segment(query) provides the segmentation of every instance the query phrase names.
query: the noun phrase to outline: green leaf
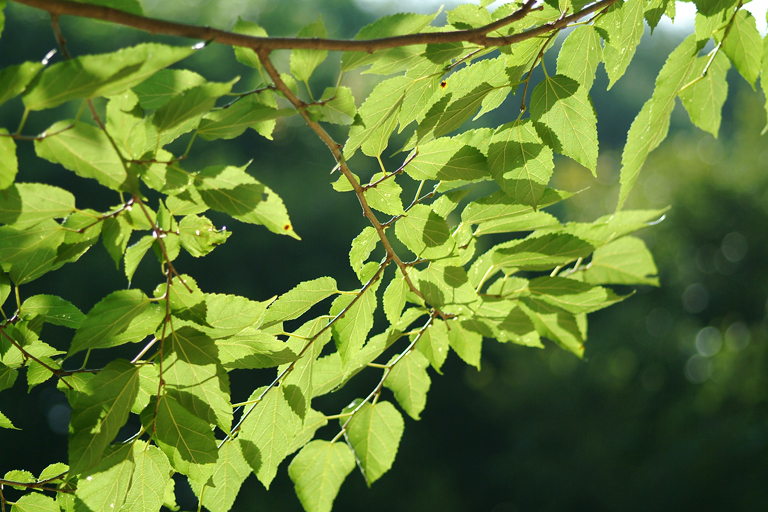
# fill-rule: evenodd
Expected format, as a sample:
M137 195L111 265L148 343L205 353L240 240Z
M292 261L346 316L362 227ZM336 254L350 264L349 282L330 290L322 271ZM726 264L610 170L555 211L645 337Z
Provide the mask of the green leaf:
M109 512L121 509L130 486L134 465L134 449L130 444L125 444L114 449L86 476L79 481L75 496L75 512L82 512L90 511L95 512Z
M294 231L282 199L269 188L261 183L245 172L247 165L242 167L226 166L206 167L195 176L196 186L203 200L212 209L226 213L241 221L266 226L271 232L288 235L296 239L301 239Z
M139 369L125 360L118 359L110 363L90 380L83 391L78 394L73 404L69 445L69 453L70 475L78 475L85 473L101 461L104 452L126 422L139 388Z
M213 338L220 338L240 333L243 329L258 326L265 314L265 311L272 299L262 302L252 301L242 296L222 294L206 294L205 298L206 310L206 325L198 327Z
M669 128L670 117L675 104L675 98L683 87L689 82L696 65L696 58L705 41L697 42L695 36L691 35L682 42L670 55L659 73L652 98L646 102L632 124L627 137L627 142L622 153L622 167L620 173L620 190L617 211L622 208L649 153L665 139Z
M428 205L417 204L408 210L404 217L398 220L395 227L395 233L398 239L419 258L430 259L436 259L447 256L454 250L455 244L445 219L436 214Z
M194 87L202 85L206 83L205 78L198 74L189 70L173 69L164 69L154 74L145 81L132 89L138 97L139 103L143 109L155 110L184 91Z
M520 203L533 206L534 210L538 207L554 169L553 152L546 147L529 120L519 122L509 123L498 128L491 139L488 155L488 162L491 173L504 192Z
M168 457L174 469L196 481L205 481L209 478L218 457L217 444L209 424L191 413L171 397L165 394L159 397L153 397L141 414L142 425L150 432L154 432L153 436L161 449Z
M760 81L763 92L765 99L765 109L768 114L768 36L767 34L763 41L763 49L762 72ZM765 134L768 129L768 123L764 129L763 127L761 134Z
M0 413L0 428L2 428L20 430L12 424L11 420L6 417L1 411Z
M14 141L11 137L7 137L8 133L7 129L0 128L0 191L5 190L13 184L18 171L18 161L16 155L16 145ZM5 197L3 193L0 198Z
M503 191L498 191L490 195L481 198L469 203L462 212L462 222L468 224L479 224L527 215L535 212L531 206L519 204L515 199L509 196ZM547 188L543 192L538 208L544 208L574 195L570 193Z
M60 512L59 506L53 498L37 493L32 493L23 496L15 502L11 508L11 512Z
M394 366L385 380L384 385L392 390L398 403L407 414L416 420L420 420L420 415L426 404L426 395L431 384L431 380L426 370L429 365L428 359L419 350L412 350L407 354Z
M288 108L284 109L277 109L260 101L252 95L224 107L205 114L197 130L197 134L206 140L223 139L230 139L240 136L248 127L257 129L262 122L296 114L296 110Z
M334 300L329 314L334 317L338 315L348 307L343 316L332 325L332 334L343 364L349 362L361 349L369 332L373 326L373 315L377 306L376 291L381 282L380 279L363 292L359 299L350 306L356 295L341 295Z
M219 350L219 358L222 364L227 370L238 369L270 368L295 361L297 356L286 342L281 341L274 336L252 328L247 328L233 336L215 340L216 345Z
M35 295L25 300L21 306L19 312L19 316L22 320L29 321L36 318L44 322L50 323L54 325L59 325L73 329L78 329L85 319L85 316L79 309L69 302L57 296L51 295Z
M283 386L270 388L259 402L247 406L246 411L252 411L243 423L238 438L245 459L252 469L261 483L268 489L276 474L277 468L281 461L286 457L290 443L303 426L299 417L291 407L285 396ZM254 391L248 401L257 400L267 388L263 387Z
M344 148L344 157L349 160L359 147L366 155L377 157L387 148L389 138L398 122L397 114L409 87L413 84L412 80L406 77L394 77L378 84L370 94L358 111L359 120L355 121L350 130L348 139Z
M364 195L370 207L389 215L395 216L404 213L400 196L402 192L402 188L396 183L394 176L372 187L368 188L364 190ZM373 184L384 177L385 173L377 173L372 176L369 184Z
M744 10L739 10L735 15L734 21L730 31L723 42L723 50L742 76L754 89L755 82L760 74L761 68L762 49L761 38L756 26L756 21L751 12Z
M392 15L385 16L362 28L355 36L355 40L375 39L416 33L421 31L434 20L437 15L424 15L408 13L400 13ZM367 65L375 62L379 56L368 54L364 52L343 52L341 59L341 71L345 72L360 66Z
M675 2L670 0L652 0L646 5L644 16L651 30L651 35L653 35L654 29L657 27L662 15L666 14L672 20L674 20L675 12Z
M289 475L294 484L296 493L304 508L308 512L330 512L335 498L344 480L355 467L355 458L349 447L343 443L331 443L327 441L316 440L306 444L292 461L288 469Z
M184 131L189 131L195 127L203 115L210 111L218 98L230 92L232 86L236 80L226 83L208 83L187 89L172 98L157 109L152 119L153 124L159 133L166 132L184 125Z
M603 54L606 71L610 80L608 90L623 75L632 59L643 34L644 28L643 20L645 2L641 0L630 0L624 1L620 0L611 6L596 24L597 29L603 31L606 42Z
M361 407L349 422L347 429L348 438L361 464L366 481L369 486L390 469L394 460L404 428L404 423L401 415L390 402L381 401L373 405L367 403Z
M552 233L544 235L532 236L522 240L516 240L510 243L502 244L494 250L493 265L509 271L516 269L538 271L547 270L557 266L561 266L580 258L586 257L594 251L595 247L585 240L569 234Z
M278 323L298 318L310 309L315 304L328 297L337 293L336 281L330 277L322 277L314 280L303 282L281 296L269 306L263 319L261 327L266 328Z
M446 323L441 320L434 320L432 324L422 333L415 347L424 354L438 374L447 357L449 349L449 335Z
M0 105L22 93L37 74L43 67L42 62L25 62L21 64L6 67L0 71ZM2 12L0 9L0 20L2 20ZM0 23L0 32L2 31L2 27Z
M312 409L309 409L306 416L302 430L298 433L297 433L287 451L288 454L292 453L299 449L312 440L317 430L322 427L328 424L328 422L324 414L321 413Z
M4 364L0 363L0 391L12 388L18 375L17 371L9 367Z
M159 373L158 368L153 365L147 364L142 364L139 368L139 390L136 399L131 407L131 411L135 414L140 414L147 405L152 397L156 396L159 388Z
M728 84L725 77L731 65L726 56L719 52L715 56L708 70L707 75L689 87L680 91L679 95L692 123L701 129L708 132L717 138L722 117L722 108L728 94ZM696 68L691 72L691 76L699 76L709 61L709 57L698 57Z
M126 512L155 512L163 505L164 497L164 491L170 480L171 466L165 454L157 447L137 439L133 444L134 469L131 478L131 485L126 497L122 510Z
M193 489L201 498L202 505L212 512L226 512L230 510L243 483L250 473L250 469L241 451L240 443L231 440L224 443L219 450L219 456L209 483L204 483L205 488L198 492L198 486L193 484Z
M125 254L125 274L129 283L130 283L135 272L139 264L156 239L154 236L146 235L134 244L126 249Z
M57 257L57 249L63 244L65 233L57 222L49 219L25 230L19 230L9 226L0 226L0 260L13 282L18 285L31 281L54 269Z
M165 340L163 356L163 378L166 384L165 389L168 394L198 418L217 425L226 433L230 431L232 420L232 408L229 398L229 377L218 358L218 350L213 340L201 332L188 326L184 326L170 333Z
M623 299L624 297L619 296L609 289L592 285L572 279L556 276L544 276L529 281L528 290L532 296L554 305L573 314L590 313L606 307Z
M600 44L600 36L593 26L587 25L575 28L563 43L558 54L557 65L557 74L567 76L578 82L583 90L588 91L592 88L597 68L602 59L603 50Z
M322 121L343 125L349 125L353 123L357 110L354 97L350 88L344 86L340 86L336 88L326 88L320 100L321 104L317 107L317 111L322 117Z
M355 273L360 277L360 272L364 262L367 260L379 241L378 235L375 229L371 226L367 226L363 230L352 242L349 258L350 264Z
M165 308L162 302L153 302L140 290L122 290L114 292L103 299L90 310L82 324L76 332L67 356L67 358L85 349L106 348L120 345L125 343L142 341L147 335L153 334L165 317Z
M565 350L572 352L581 359L584 353L584 337L579 326L576 316L544 301L527 299L523 299L519 306L529 317L536 327L538 333L548 338Z
M12 225L19 229L24 229L32 226L44 220L65 217L75 210L75 197L69 192L57 187L36 183L16 183L0 193L0 223Z
M257 24L238 17L238 20L233 29L234 32L254 37L267 37L267 31ZM261 62L253 49L241 47L234 47L234 53L237 60L243 64L257 69L261 69Z
M82 177L96 179L101 185L114 190L129 190L134 186L130 181L124 164L104 132L98 128L80 121L72 127L72 121L59 121L50 127L46 132L53 134L44 139L35 141L35 149L38 156L54 163L58 163L67 169Z
M102 242L119 269L119 263L123 256L126 250L128 242L133 231L132 227L124 215L118 215L104 219L102 231Z
M695 18L695 35L698 41L705 41L712 37L717 30L722 30L732 17L738 0L698 0L696 3L697 10Z
M291 52L290 63L291 72L299 81L308 82L315 68L323 62L328 54L327 50L308 50L296 49ZM298 33L296 37L301 38L327 38L327 33L321 17L319 16L317 21L302 28Z
M482 335L469 329L460 321L456 321L448 324L449 329L448 336L450 347L454 349L461 359L480 370L480 366L482 343L483 339Z
M468 144L459 137L447 138L436 139L418 147L418 154L408 164L405 169L409 176L416 180L433 180L444 181L463 180L470 181L487 178L488 174L488 168L486 156L478 149Z
M387 319L391 324L395 324L399 319L405 306L406 297L409 290L408 284L399 272L391 281L387 287L383 295L383 308Z
M596 250L588 267L583 273L583 278L586 283L597 284L644 284L658 286L659 282L657 275L658 271L651 255L642 239L627 236L619 239Z
M153 43L145 43L111 53L81 56L51 65L43 70L28 87L23 97L24 105L31 110L40 110L55 107L67 101L75 99L114 95L139 84L160 70L185 58L196 51L189 47L175 47Z
M585 87L566 75L556 75L551 77L546 77L534 90L531 97L531 117L542 140L555 151L571 158L591 170L594 176L596 170L598 151L598 144L595 113ZM639 0L632 0L639 4Z
M204 256L211 252L215 247L225 242L232 233L223 228L219 231L208 218L203 216L187 215L178 223L179 235L181 246L194 257L199 257Z

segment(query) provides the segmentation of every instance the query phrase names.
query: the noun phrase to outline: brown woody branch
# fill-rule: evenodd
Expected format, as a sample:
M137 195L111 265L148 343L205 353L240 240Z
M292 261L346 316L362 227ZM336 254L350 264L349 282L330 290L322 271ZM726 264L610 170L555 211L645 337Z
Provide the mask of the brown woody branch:
M506 36L487 36L492 32L522 19L535 8L536 0L528 0L520 9L508 16L490 24L473 29L448 32L425 33L366 40L345 40L309 38L276 38L254 37L223 30L155 19L127 13L116 9L94 5L63 0L10 0L15 2L49 12L52 16L69 15L106 21L155 34L161 34L215 42L221 44L251 48L260 53L283 49L312 49L338 51L357 51L370 53L380 50L412 45L460 42L468 42L487 47L507 46L560 29L582 18L609 6L618 0L601 0L577 12L554 21L520 33Z

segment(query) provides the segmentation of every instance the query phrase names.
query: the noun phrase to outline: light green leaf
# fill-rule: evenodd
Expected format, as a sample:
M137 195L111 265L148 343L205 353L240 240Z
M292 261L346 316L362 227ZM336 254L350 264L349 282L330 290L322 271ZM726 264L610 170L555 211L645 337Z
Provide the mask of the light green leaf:
M643 34L644 28L643 20L645 2L641 0L620 1L612 5L596 24L597 29L604 31L604 37L606 41L603 56L606 71L610 80L608 90L623 75L632 59Z
M133 228L124 215L119 215L106 218L103 223L102 234L102 242L119 269L119 263L123 256L126 250L128 242L133 231Z
M330 277L323 277L303 282L279 297L266 311L261 327L265 328L281 322L298 318L317 303L326 298L337 293L337 286L335 280Z
M0 306L3 305L10 294L12 288L12 284L6 273L0 267Z
M216 345L219 350L219 358L222 364L227 370L238 369L269 368L296 361L297 355L291 349L286 342L281 341L274 336L252 328L247 328L233 336L215 340Z
M186 131L193 129L197 124L202 116L211 110L218 98L228 93L236 80L226 83L208 83L187 89L172 98L157 109L152 119L153 124L160 134L182 126L191 126Z
M569 234L553 233L544 235L530 236L525 239L503 244L494 249L493 263L495 267L500 267L507 271L515 269L538 271L547 270L555 267L564 265L579 258L586 257L594 251L595 247L585 240Z
M557 73L571 78L578 82L583 90L588 91L592 88L597 68L602 59L603 50L600 44L600 36L593 26L587 25L575 28L564 41L559 52L557 62Z
M13 138L7 137L8 133L7 129L0 127L0 191L5 190L13 184L18 171L18 161L16 155L16 145ZM1 199L5 195L0 195Z
M130 283L135 272L139 264L148 250L157 239L153 236L147 235L140 239L132 246L127 248L125 252L125 274L129 283Z
M288 235L296 239L301 239L294 231L282 199L269 188L261 183L245 172L247 165L242 167L226 166L206 167L195 176L196 186L203 200L212 209L226 213L241 221L266 226L271 232Z
M0 428L12 429L19 430L21 430L14 426L10 419L8 419L1 411L0 414Z
M461 359L480 370L480 364L482 344L483 339L482 335L465 327L463 323L459 321L455 321L448 324L449 329L448 336L450 347L454 349Z
M350 129L349 136L344 148L344 158L350 159L357 149L361 148L366 155L377 157L387 148L389 138L398 122L397 114L408 88L414 84L410 78L400 76L386 80L378 84L370 94L358 111L359 120L357 119Z
M255 23L244 20L238 16L238 20L233 30L236 33L242 34L255 37L267 37L267 31ZM261 64L254 50L249 48L235 47L234 52L236 59L243 64L257 69L261 69Z
M205 481L209 478L218 457L217 444L212 431L208 423L194 415L168 395L162 395L160 398L154 396L141 414L141 422L148 432L153 432L154 421L154 437L159 447L168 457L174 469L196 481Z
M59 219L67 216L75 210L75 196L63 189L40 183L16 183L0 194L0 223L10 224L19 229L25 229L47 219Z
M657 275L658 271L651 255L642 239L627 236L619 239L596 250L588 267L583 273L583 278L586 283L599 284L645 284L659 286Z
M395 216L404 213L400 196L402 192L402 188L396 182L395 177L391 177L373 187L368 188L364 190L364 195L370 207L389 215ZM373 184L385 176L385 173L377 173L372 176L369 184Z
M131 483L131 478L134 466L133 447L129 444L125 444L114 449L86 476L79 481L75 496L75 512L111 512L122 508Z
M373 326L373 315L377 305L376 291L381 282L379 280L362 293L361 297L350 306L356 295L341 295L334 300L330 310L330 315L335 317L348 307L343 316L332 325L332 334L343 364L348 363L361 349L370 330Z
M0 226L0 258L11 280L18 285L31 281L54 269L57 258L57 251L64 241L65 233L58 223L49 219L25 230L19 230L9 226Z
M244 458L253 470L260 482L268 489L276 474L278 466L288 453L288 448L293 439L302 428L302 421L291 407L285 396L283 386L270 388L259 402L246 406L246 411L252 411L243 423L238 437ZM254 391L248 401L257 400L267 388L263 387Z
M206 312L206 325L198 327L213 338L220 338L240 333L243 329L258 326L265 313L266 309L272 299L262 302L252 301L242 296L222 294L205 294Z
M657 27L662 15L666 14L671 20L674 20L675 14L675 2L671 0L650 0L646 6L644 16L651 30L651 34L653 35L654 29Z
M542 140L555 151L571 158L596 173L598 146L595 112L585 88L573 79L564 75L557 75L547 78L534 88L531 98L531 117ZM632 0L639 4L641 0Z
M391 324L395 324L399 319L405 306L406 297L409 290L407 283L399 272L391 281L387 287L383 295L383 308L387 319Z
M377 480L390 469L394 460L404 428L404 423L401 415L390 402L380 401L373 405L365 403L350 420L347 430L349 440L362 467L367 484L370 485Z
M353 123L357 110L354 97L350 88L343 86L336 88L326 88L320 100L320 105L316 107L318 113L322 116L321 120L335 124L345 125L349 125Z
M409 176L416 180L434 180L445 181L462 180L471 181L486 178L488 174L488 168L486 156L477 148L467 144L464 140L458 137L449 138L445 137L436 139L418 147L418 154L408 164L405 169Z
M297 433L287 451L288 454L292 453L299 449L312 440L317 430L322 427L328 424L328 422L324 414L309 408L306 416L302 430L298 433ZM314 377L314 370L313 372L313 379Z
M69 466L63 463L58 462L48 465L40 474L37 480L55 480L62 479L66 478L66 474L69 470Z
M126 497L125 502L121 510L125 512L157 512L163 504L164 498L164 491L171 479L171 466L165 454L157 447L137 439L133 444L134 467L131 479L131 485Z
M359 277L363 263L367 260L379 241L378 235L375 229L371 226L367 226L363 230L352 242L349 257L350 264L352 268Z
M173 69L163 69L150 77L145 81L133 88L134 93L138 96L139 103L143 109L155 110L184 91L194 87L202 85L206 83L205 78L198 74L189 70Z
M219 450L219 456L211 478L208 483L192 483L193 489L198 496L202 498L202 505L212 512L228 512L232 507L242 484L250 473L250 469L241 451L240 443L231 440L224 443ZM201 490L202 485L206 486Z
M289 475L294 484L297 495L304 508L308 512L330 512L335 498L344 480L355 467L355 459L353 453L345 443L331 443L327 441L315 440L305 445L291 463L288 469Z
M424 15L408 13L399 13L382 17L361 29L355 36L354 40L376 39L380 38L411 34L419 32L432 22L437 15ZM377 60L378 56L362 52L343 52L341 60L341 71L345 72L361 66L373 63Z
M491 173L504 192L520 203L537 208L554 169L553 155L550 148L546 147L529 120L509 123L498 128L491 139L488 155L488 164Z
M451 236L448 226L445 220L434 212L428 205L416 204L406 213L404 217L398 220L395 227L395 233L398 239L419 258L436 259L449 255L455 247L455 242Z
M701 41L705 41L712 37L717 30L722 30L732 17L738 0L698 0L696 3L697 10L695 18L695 35L697 40Z
M424 64L429 57L424 53L429 45L409 45L411 46L397 47L388 49L380 50L374 53L377 57L371 68L362 72L364 74L370 74L389 75L402 72Z
M766 36L763 40L763 49L762 72L760 81L763 92L765 99L765 109L768 114L768 34ZM768 129L768 123L764 129L762 130L761 134L765 134Z
M441 320L435 320L423 333L416 344L416 348L424 354L438 374L447 357L449 350L449 335L446 323ZM412 338L417 336L413 334Z
M78 394L73 404L69 445L69 453L70 475L78 475L85 473L100 461L105 450L127 420L132 405L137 395L139 384L138 368L124 360L118 359L110 363L90 380L83 392Z
M78 329L85 319L85 316L79 309L69 302L57 296L51 295L35 295L25 300L22 305L19 311L19 315L22 320L29 321L35 318L45 322L74 329Z
M96 179L101 185L114 190L129 190L137 184L131 182L122 161L104 132L97 127L80 122L70 128L72 121L59 121L50 127L47 132L53 134L44 139L35 141L35 149L39 157L60 165L82 177Z
M208 218L203 216L187 215L179 223L179 237L181 245L185 249L194 257L199 257L204 256L209 253L217 246L225 242L232 232L223 229L218 230Z
M295 49L291 52L290 63L291 72L299 81L308 82L314 70L318 66L324 61L328 54L327 50L311 50ZM317 21L302 28L298 33L296 37L301 38L327 38L327 32L320 16Z
M135 400L131 407L131 412L139 415L149 402L150 398L156 396L159 388L159 373L158 368L153 365L147 364L142 364L139 368L139 389Z
M751 12L744 10L739 10L735 15L735 19L728 35L723 42L723 50L746 81L754 88L755 82L760 74L761 68L762 49L761 38L756 26L756 21Z
M539 334L548 338L564 349L574 353L577 357L582 358L584 353L583 343L585 338L578 324L577 317L555 306L543 301L525 298L519 304L520 309L526 313L534 324Z
M262 122L296 114L296 109L278 109L260 102L255 96L248 96L232 104L205 114L197 130L197 134L206 140L223 139L230 139L240 136L249 127L256 129Z
M0 71L0 105L22 93L37 74L43 67L42 62L25 62L21 64L6 67ZM2 11L0 8L0 21L2 18ZM0 32L2 31L2 27L0 23Z
M725 76L731 65L726 56L718 52L713 59L706 76L689 87L680 91L679 95L692 123L701 129L708 132L717 138L722 117L722 108L728 95L728 84ZM699 76L709 61L709 56L698 58L696 67L691 73L692 78Z
M103 299L93 307L86 316L85 320L76 332L67 356L70 357L80 351L95 348L106 348L120 345L125 343L142 341L147 335L153 334L165 316L165 308L163 302L152 302L140 289L115 291Z
M18 375L18 371L8 367L4 364L0 363L0 391L12 388Z
M572 279L556 276L543 276L529 281L528 290L532 296L554 305L573 314L590 313L598 310L620 301L626 298L617 295L609 289L592 285Z
M429 361L420 351L412 350L401 359L393 368L385 380L384 385L393 391L396 399L404 411L415 420L419 420L426 403L426 395L431 384L431 380L426 369L429 365Z
M37 493L31 493L23 496L15 502L11 508L11 512L60 512L59 506L53 498Z
M526 205L522 205L503 191L499 191L469 203L462 212L462 222L468 224L478 224L526 215L533 213L533 207ZM543 191L538 208L544 208L574 195L570 193L547 188Z
M649 153L665 139L668 132L671 113L674 107L676 97L682 88L690 81L692 72L696 65L696 57L704 42L697 42L695 36L691 35L682 42L668 57L657 78L652 98L646 102L632 124L627 137L627 142L622 153L622 167L620 173L620 190L617 211L622 208Z
M54 107L73 99L115 95L139 84L160 70L185 58L196 51L189 47L175 47L153 43L145 43L111 53L81 56L48 66L30 84L23 97L24 105L31 110L40 110Z
M229 398L229 378L218 358L218 350L213 340L199 331L185 325L166 336L163 354L163 376L166 392L179 403L198 418L219 426L225 433L229 432L232 422L232 408Z

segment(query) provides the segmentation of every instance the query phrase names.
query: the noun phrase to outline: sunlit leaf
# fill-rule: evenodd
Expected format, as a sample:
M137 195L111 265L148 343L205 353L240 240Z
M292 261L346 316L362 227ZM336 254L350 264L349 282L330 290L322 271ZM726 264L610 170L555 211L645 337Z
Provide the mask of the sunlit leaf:
M408 353L394 366L384 382L385 386L392 390L399 404L406 413L414 419L419 420L426 403L426 395L432 382L426 370L429 365L429 360L419 351L413 350Z
M327 441L316 440L305 445L291 463L288 469L289 475L294 484L296 492L303 506L307 512L330 512L335 498L344 480L355 467L355 461L353 453L345 443L331 443Z
M301 283L289 291L280 296L275 302L271 304L267 310L262 323L262 327L265 328L280 322L294 319L299 317L306 312L315 304L337 292L336 281L330 277L323 277Z
M372 484L390 469L394 460L404 428L404 423L401 415L391 403L384 401L379 401L375 405L367 404L363 405L351 419L347 428L347 434L350 442L360 462L368 485Z

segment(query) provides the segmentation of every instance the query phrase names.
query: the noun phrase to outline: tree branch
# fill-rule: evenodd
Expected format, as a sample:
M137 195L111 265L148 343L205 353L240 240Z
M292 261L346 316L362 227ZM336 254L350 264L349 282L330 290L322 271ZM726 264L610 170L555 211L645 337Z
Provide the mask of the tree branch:
M447 32L423 33L367 40L346 40L307 38L275 38L255 37L217 29L160 20L131 14L111 8L62 0L10 0L18 3L49 12L52 16L69 15L106 21L151 33L183 37L254 49L259 52L287 49L314 49L336 51L357 51L370 53L380 50L412 45L448 43L465 41L486 47L506 46L564 28L569 24L611 5L618 0L602 0L568 16L523 32L506 36L491 37L487 34L522 19L535 8L536 0L528 0L520 9L508 16L490 24L473 29Z

